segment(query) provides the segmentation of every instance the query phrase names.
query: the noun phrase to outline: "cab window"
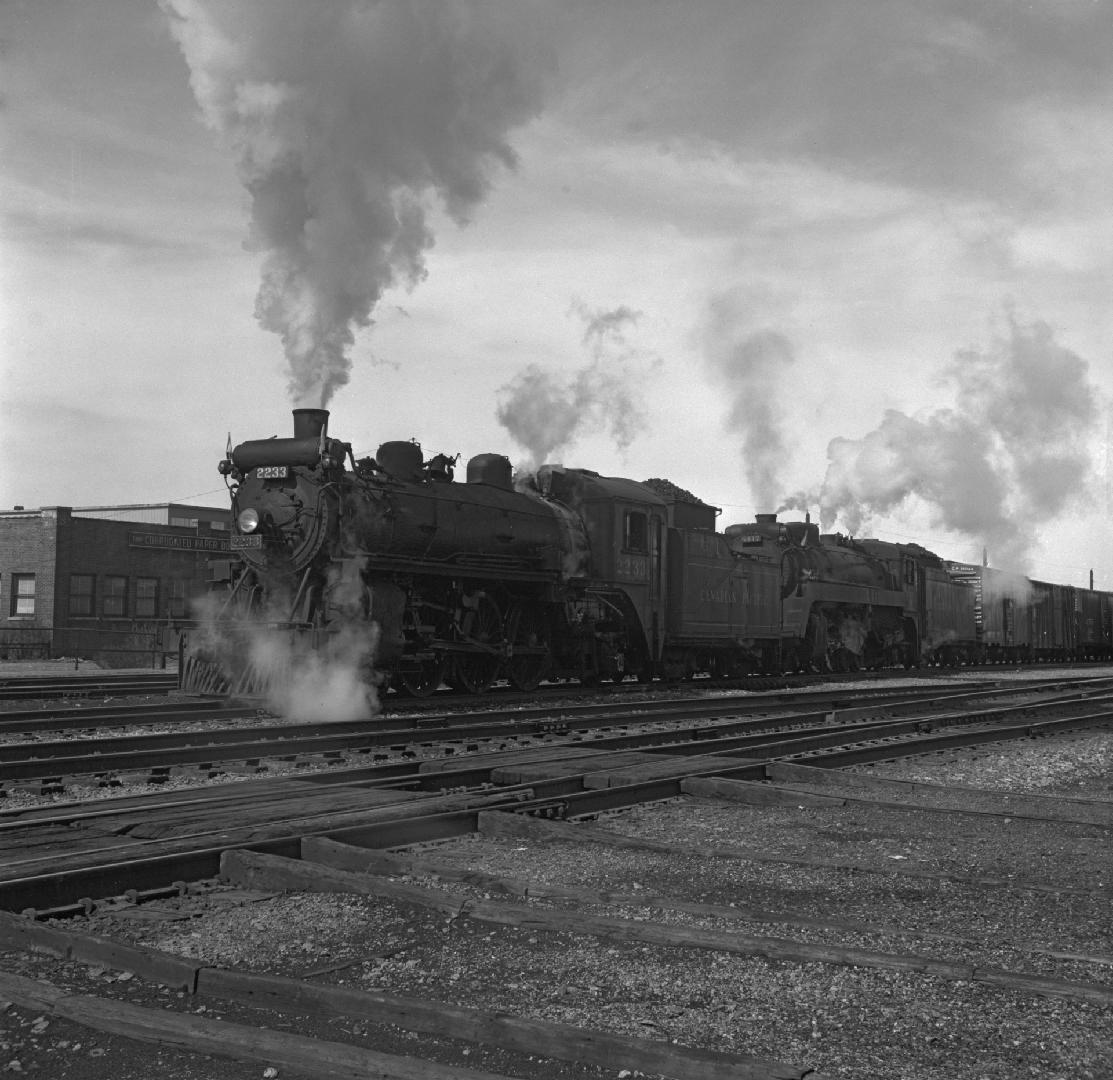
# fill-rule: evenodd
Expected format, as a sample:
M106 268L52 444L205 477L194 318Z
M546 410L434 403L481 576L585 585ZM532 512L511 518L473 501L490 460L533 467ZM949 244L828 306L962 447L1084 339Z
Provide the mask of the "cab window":
M624 511L623 550L644 554L648 554L648 528L647 515L641 512Z

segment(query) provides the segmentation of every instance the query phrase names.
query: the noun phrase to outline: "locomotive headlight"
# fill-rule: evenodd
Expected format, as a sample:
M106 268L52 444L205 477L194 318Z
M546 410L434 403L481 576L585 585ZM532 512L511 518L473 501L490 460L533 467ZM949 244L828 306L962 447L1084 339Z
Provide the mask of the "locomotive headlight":
M237 518L237 523L241 533L249 534L252 533L259 527L260 519L258 511L254 508L247 508L240 512Z

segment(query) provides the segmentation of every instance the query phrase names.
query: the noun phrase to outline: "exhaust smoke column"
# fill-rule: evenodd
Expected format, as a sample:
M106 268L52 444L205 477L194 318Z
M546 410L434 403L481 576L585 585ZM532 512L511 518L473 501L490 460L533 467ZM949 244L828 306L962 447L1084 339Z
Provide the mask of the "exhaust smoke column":
M280 335L289 367L291 398L295 404L322 408L348 379L355 330L367 326L384 290L397 283L413 286L425 276L424 254L434 241L426 216L433 194L460 225L489 192L493 170L517 164L506 134L537 112L547 57L537 45L540 35L535 6L527 0L331 0L159 0L191 70L191 84L206 123L221 134L235 153L240 176L251 198L250 249L262 253L262 278L254 313L262 326Z
M609 310L595 310L576 300L570 311L585 323L581 342L591 358L587 364L569 375L557 375L532 363L499 389L496 417L516 443L529 455L520 470L531 474L560 450L568 448L588 427L608 428L616 446L623 451L629 447L645 420L644 409L637 388L645 379L631 372L638 358L636 351L626 345L625 331L636 323L642 314L625 305Z
M727 430L741 437L743 466L752 497L758 506L774 506L783 489L781 474L788 456L788 447L782 434L785 424L780 395L792 376L795 354L790 341L781 333L773 329L747 330L748 319L741 296L735 292L727 292L712 298L703 330L703 344L708 367L726 391L730 409L724 425Z

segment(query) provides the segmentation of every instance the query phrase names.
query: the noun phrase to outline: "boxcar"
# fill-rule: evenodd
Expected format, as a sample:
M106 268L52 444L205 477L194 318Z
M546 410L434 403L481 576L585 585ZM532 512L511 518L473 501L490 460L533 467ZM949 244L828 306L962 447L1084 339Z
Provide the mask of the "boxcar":
M1113 658L1113 594L1102 591L1078 589L1074 592L1078 624L1077 653L1080 659L1095 660L1105 660Z

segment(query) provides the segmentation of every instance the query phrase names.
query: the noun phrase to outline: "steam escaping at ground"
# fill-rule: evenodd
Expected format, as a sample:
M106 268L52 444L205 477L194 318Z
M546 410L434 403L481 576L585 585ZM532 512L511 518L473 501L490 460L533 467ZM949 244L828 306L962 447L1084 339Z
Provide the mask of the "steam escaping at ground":
M275 629L273 623L285 621L288 608L279 600L273 598L269 612L230 618L221 600L214 596L196 601L191 612L198 625L192 633L191 650L216 661L228 676L234 692L239 677L246 674L253 694L260 685L267 709L278 716L296 720L331 721L367 719L380 711L376 676L372 667L380 633L376 624L352 618L334 632L321 635L322 643L315 649L289 631Z
M787 459L787 447L783 438L784 420L778 397L796 357L785 335L770 329L747 333L745 329L745 315L738 297L731 292L712 298L704 331L704 350L709 367L730 394L730 410L725 422L726 430L741 435L743 469L755 504L761 506L774 506L785 490L780 473Z
M1042 322L1022 326L1010 312L1007 334L982 353L972 348L958 352L947 373L956 390L954 407L916 418L888 410L878 428L860 440L837 438L828 445L828 469L819 493L795 496L781 509L819 506L824 529L839 525L854 534L872 517L890 513L916 497L929 507L935 525L969 536L988 548L996 565L1025 570L1038 527L1056 518L1085 494L1094 478L1086 442L1095 432L1099 414L1097 391L1088 379L1088 363L1055 341L1053 331Z
M379 711L379 702L374 687L368 683L368 658L374 656L378 640L377 625L351 623L326 638L322 647L314 650L297 649L291 639L257 633L251 636L251 659L258 669L275 671L277 677L271 682L267 698L267 708L280 716L309 721L337 721L367 719Z
M590 357L589 363L568 377L559 376L532 363L498 391L497 419L528 456L519 469L530 473L551 460L555 453L570 446L584 430L608 429L619 450L627 449L644 423L645 413L631 368L636 355L626 342L626 329L634 325L641 314L625 306L606 311L595 311L577 302L572 311L585 322L582 342Z
M538 111L546 59L540 47L533 5L522 0L327 0L159 0L191 70L191 84L206 123L221 134L235 152L240 176L251 197L250 248L264 255L255 315L263 327L280 335L289 367L291 396L296 406L323 407L348 379L355 329L367 326L384 290L397 282L412 287L425 276L424 254L434 241L426 216L433 193L460 225L489 192L495 168L516 165L506 134Z

